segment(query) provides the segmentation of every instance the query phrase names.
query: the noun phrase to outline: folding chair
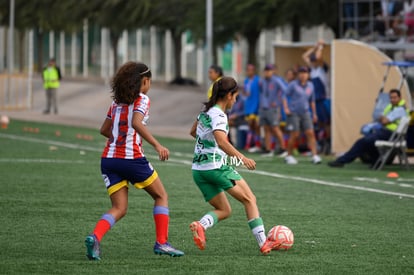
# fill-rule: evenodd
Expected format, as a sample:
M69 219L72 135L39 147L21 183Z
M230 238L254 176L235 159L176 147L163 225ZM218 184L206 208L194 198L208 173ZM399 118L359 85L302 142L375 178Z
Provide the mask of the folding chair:
M373 167L371 167L375 170L381 170L387 161L390 156L394 153L398 154L400 165L405 164L406 169L408 169L408 160L406 151L407 151L406 135L411 117L407 116L402 118L401 119L397 129L393 132L389 140L376 140L375 144L380 154Z

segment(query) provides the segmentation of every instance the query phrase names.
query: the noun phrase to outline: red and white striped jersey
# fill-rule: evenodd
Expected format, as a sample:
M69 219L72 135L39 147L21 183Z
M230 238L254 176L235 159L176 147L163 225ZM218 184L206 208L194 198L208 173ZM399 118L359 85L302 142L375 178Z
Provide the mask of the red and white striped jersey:
M144 157L144 152L142 146L142 139L132 126L132 118L134 112L139 112L143 114L144 118L142 122L145 126L147 124L149 117L150 100L148 96L141 93L139 97L135 100L133 104L128 105L124 104L119 104L112 102L107 114L107 119L112 119L112 125L111 129L112 135L108 140L102 155L103 158L110 158L133 159Z

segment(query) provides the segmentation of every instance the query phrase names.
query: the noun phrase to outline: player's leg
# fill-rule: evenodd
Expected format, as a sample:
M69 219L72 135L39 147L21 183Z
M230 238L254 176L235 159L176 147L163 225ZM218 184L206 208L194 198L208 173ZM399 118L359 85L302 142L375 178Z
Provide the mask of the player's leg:
M185 254L183 252L175 248L168 243L169 214L168 201L168 195L159 177L157 176L154 181L145 187L144 189L154 200L153 216L155 224L156 232L156 241L154 247L154 253L161 255L169 255L175 257L183 256Z
M241 179L241 176L230 167L225 165L221 168L212 170L204 171L193 170L193 177L194 181L197 185L202 193L205 200L215 208L202 216L200 220L192 222L190 225L190 229L192 232L194 241L197 247L202 250L205 249L205 231L212 227L220 221L230 216L231 212L231 206L224 192L223 191L233 187L234 185L234 179Z
M272 129L270 125L263 125L264 129L264 134L265 148L267 152L271 152L272 150Z
M143 189L153 198L154 202L153 212L153 216L155 224L156 234L156 241L160 243L160 244L164 244L168 239L169 214L168 201L168 196L162 183L158 176L150 185Z
M289 130L289 137L287 147L287 155L285 159L286 163L289 164L297 164L297 160L293 157L293 150L300 133L299 130L299 118L297 114L291 114L287 116L287 123L286 128L288 132Z
M94 229L92 233L86 238L85 242L87 249L87 257L91 260L100 260L100 243L105 234L110 230L113 225L125 215L127 211L128 199L128 190L126 181L122 181L111 186L115 191L110 193L110 197L112 205L111 209L106 212L100 219L96 224ZM108 192L111 192L111 188L108 188Z
M301 117L301 127L303 130L307 140L307 143L308 147L311 151L312 155L312 162L315 164L320 164L322 161L320 157L318 156L317 151L317 146L316 139L313 127L312 118L311 120L310 114L306 114Z
M58 89L55 88L51 89L51 109L53 105L54 113L56 114L58 113L57 98L57 90Z
M229 194L244 205L245 211L247 218L249 227L254 235L262 253L266 255L273 249L275 249L279 244L276 243L267 239L263 221L260 215L255 196L248 185L244 179L240 179L235 181L234 187L226 190Z
M279 126L279 125L273 127L273 131L274 135L277 139L279 143L280 150L281 152L279 153L283 153L285 150L285 146L283 136L283 134Z
M44 111L45 115L46 114L50 113L51 107L51 89L49 88L47 88L45 92L46 92L46 109Z
M285 147L284 139L283 138L283 134L279 126L280 122L280 110L278 109L273 109L270 118L271 131L273 136L278 140L279 144L279 148L278 153L279 155L284 153L286 148Z

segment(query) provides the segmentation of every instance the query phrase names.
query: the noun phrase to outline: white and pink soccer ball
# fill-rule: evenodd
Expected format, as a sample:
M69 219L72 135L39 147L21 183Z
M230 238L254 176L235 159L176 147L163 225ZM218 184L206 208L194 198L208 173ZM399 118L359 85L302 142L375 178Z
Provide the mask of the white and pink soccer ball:
M294 242L294 235L292 231L286 226L282 225L279 225L272 227L268 233L267 238L270 240L280 243L280 246L275 250L287 250L291 248L293 246Z

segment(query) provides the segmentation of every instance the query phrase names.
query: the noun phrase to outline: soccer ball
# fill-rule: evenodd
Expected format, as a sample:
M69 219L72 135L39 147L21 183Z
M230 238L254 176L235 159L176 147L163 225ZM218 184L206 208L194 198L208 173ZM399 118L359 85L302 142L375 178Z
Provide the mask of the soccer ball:
M281 244L276 250L286 250L290 249L293 245L294 241L294 235L292 231L287 227L282 225L278 225L273 227L272 227L270 231L268 233L267 238L272 241L276 241Z
M0 120L1 128L6 129L7 129L7 127L10 121L8 116L4 115L3 114L0 118Z

